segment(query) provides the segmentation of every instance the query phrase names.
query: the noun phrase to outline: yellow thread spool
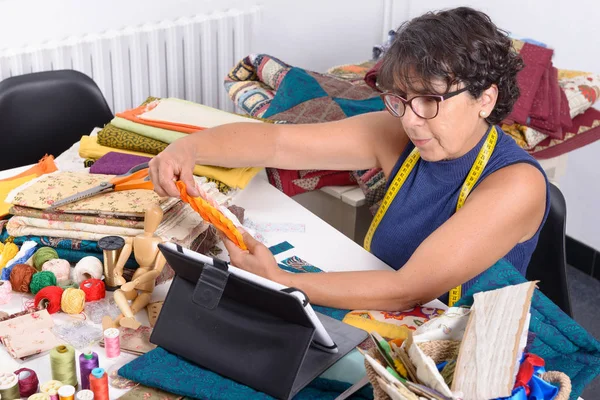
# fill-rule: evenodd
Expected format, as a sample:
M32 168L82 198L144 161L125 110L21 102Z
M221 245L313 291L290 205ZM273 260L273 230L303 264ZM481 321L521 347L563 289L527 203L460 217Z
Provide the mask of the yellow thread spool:
M61 299L61 308L65 313L70 314L78 314L82 312L84 308L85 304L85 293L83 290L74 288L67 288L63 293Z
M10 400L18 400L21 398L20 395L18 383L18 378L16 374L7 372L0 372L0 398Z
M74 348L68 345L61 345L52 349L50 353L50 359L52 375L52 378L60 382L64 385L70 385L77 388L78 384L75 357L75 352Z
M28 400L51 400L50 395L46 393L37 393L28 397Z

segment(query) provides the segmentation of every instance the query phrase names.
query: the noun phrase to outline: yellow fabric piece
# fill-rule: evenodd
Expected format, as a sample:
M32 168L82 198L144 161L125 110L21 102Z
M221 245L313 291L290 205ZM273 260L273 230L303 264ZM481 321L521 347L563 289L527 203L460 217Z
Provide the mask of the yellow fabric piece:
M381 336L390 340L397 339L407 339L410 329L405 326L400 326L386 323L375 320L367 319L360 316L349 313L344 317L343 322L368 332L378 332Z
M14 258L17 254L19 250L18 246L13 243L6 243L3 247L2 251L0 255L0 269L4 268L8 262Z
M0 218L9 214L9 210L12 205L4 201L9 192L27 182L37 177L37 174L33 174L10 180L0 181L0 198L3 200L0 204Z
M203 176L217 180L233 188L245 188L250 181L261 169L260 167L228 168L209 166L204 166L196 165L194 169L194 174L198 176ZM82 136L80 143L79 155L83 158L88 158L96 160L109 152L117 152L153 158L153 155L139 152L112 148L101 145L97 143L97 137Z

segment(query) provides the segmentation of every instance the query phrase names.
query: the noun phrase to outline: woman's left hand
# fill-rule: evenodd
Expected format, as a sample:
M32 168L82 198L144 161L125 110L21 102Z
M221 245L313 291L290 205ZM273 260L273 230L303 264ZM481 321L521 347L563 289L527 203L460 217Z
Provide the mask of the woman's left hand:
M225 246L229 253L230 260L232 265L265 278L275 281L282 271L278 266L273 255L269 249L246 232L242 232L242 236L248 250L242 250L230 240L225 235L221 234Z

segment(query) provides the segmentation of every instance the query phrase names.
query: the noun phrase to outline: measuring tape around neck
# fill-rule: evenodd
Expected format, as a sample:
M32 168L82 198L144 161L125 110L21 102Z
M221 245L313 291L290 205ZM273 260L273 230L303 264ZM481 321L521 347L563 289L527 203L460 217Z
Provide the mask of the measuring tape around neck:
M400 168L389 187L375 216L364 239L364 247L367 251L371 252L371 242L378 226L400 189L403 185L421 156L416 146L411 152ZM480 150L475 161L470 170L461 188L456 207L456 212L463 206L469 194L479 179L495 148L498 136L495 126L492 126L484 144ZM461 298L461 286L458 286L449 292L449 306L453 305Z

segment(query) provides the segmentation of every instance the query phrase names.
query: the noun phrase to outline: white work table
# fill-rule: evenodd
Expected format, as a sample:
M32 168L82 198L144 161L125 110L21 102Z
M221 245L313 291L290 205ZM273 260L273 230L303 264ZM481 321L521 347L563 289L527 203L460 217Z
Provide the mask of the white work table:
M286 241L295 247L275 256L278 261L294 255L326 271L369 270L381 270L390 269L385 264L340 232L268 183L262 174L253 179L246 188L235 197L234 204L244 208L246 217L257 223L263 222L304 224L305 233L279 232L263 233L268 245L274 245ZM50 357L48 353L43 354L24 363L16 361L0 346L0 370L13 371L23 367L31 368L37 373L41 384L51 379ZM99 355L100 367L110 370L133 360L136 356L125 353L114 359L107 359L103 348L96 344L90 348ZM0 305L0 310L10 313L23 311L23 302L34 297L30 294L25 295L14 293L10 304ZM62 313L52 315L56 324L81 320L83 316L72 316ZM163 299L168 289L169 282L157 287L153 295L153 301ZM0 171L0 179L11 177L28 168L22 167L12 170ZM110 399L116 399L126 391L110 387ZM136 316L143 324L147 326L147 316L144 310ZM445 308L443 304L436 300L429 305ZM76 349L77 361L83 349ZM80 170L84 170L82 162Z

